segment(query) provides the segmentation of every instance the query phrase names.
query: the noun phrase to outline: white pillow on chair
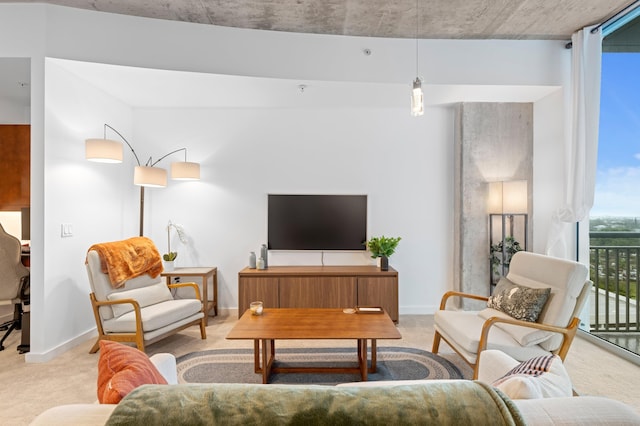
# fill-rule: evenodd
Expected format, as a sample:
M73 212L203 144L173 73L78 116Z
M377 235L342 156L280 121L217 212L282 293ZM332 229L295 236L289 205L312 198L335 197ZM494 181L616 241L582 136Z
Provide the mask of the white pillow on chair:
M555 355L550 355L533 358L519 364L502 377L494 381L492 385L503 392L511 399L528 399L562 397L571 397L573 393L571 381L567 373L559 356Z

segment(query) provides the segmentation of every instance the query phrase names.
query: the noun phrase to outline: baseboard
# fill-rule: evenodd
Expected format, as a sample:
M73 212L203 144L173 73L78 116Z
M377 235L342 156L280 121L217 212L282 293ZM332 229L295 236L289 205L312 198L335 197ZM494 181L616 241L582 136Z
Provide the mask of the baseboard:
M237 317L238 313L238 309L237 307L235 308L218 308L218 315L221 316L233 316Z
M438 306L432 305L428 305L426 306L400 306L399 311L399 315L434 315L439 308L439 304Z
M91 339L95 339L97 336L97 330L94 328L83 333L70 340L45 352L39 353L35 353L31 351L25 354L25 363L45 363L50 361L67 351Z

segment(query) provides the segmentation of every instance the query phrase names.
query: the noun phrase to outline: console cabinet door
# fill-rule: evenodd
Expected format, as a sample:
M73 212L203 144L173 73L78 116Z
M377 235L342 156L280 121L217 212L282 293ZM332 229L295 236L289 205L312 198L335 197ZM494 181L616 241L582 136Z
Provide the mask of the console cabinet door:
M238 317L241 317L244 312L248 309L251 301L262 301L265 308L280 308L278 298L278 277L240 277L239 279L239 302Z
M388 314L393 321L397 322L399 318L398 305L398 283L396 277L358 277L358 306L381 306Z
M280 308L340 308L355 307L357 298L356 289L356 279L352 277L323 276L319 277L282 277L279 284L280 294Z

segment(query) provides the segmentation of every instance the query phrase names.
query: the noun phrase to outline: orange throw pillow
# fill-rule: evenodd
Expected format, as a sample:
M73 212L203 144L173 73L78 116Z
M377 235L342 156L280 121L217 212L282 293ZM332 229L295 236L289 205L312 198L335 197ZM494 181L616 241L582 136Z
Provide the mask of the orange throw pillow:
M98 365L97 395L100 403L105 404L116 404L130 392L142 384L168 384L165 379L149 359L145 353L137 349L117 342L100 340L100 354Z

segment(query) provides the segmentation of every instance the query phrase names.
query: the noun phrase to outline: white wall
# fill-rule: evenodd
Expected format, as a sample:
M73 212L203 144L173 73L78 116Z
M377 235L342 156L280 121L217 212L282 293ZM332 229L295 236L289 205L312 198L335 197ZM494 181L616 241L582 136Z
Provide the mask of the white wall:
M71 344L78 335L92 334L95 325L88 295L90 291L84 266L86 251L92 243L119 239L124 235L133 235L137 232L135 211L137 193L132 185L132 168L126 164L110 165L89 162L84 159L84 139L103 135L102 121L105 116L124 134L132 133L132 109L128 106L84 82L61 68L52 59L45 62L45 182L44 186L45 224L44 288L43 305L31 314L40 321L40 327L32 327L31 339L47 348L55 348L62 344ZM62 223L72 225L74 236L61 238Z
M410 119L404 108L355 108L306 110L200 111L170 111L135 109L70 77L48 60L45 81L45 56L147 67L284 78L341 81L365 81L408 85L415 76L414 41L261 32L127 17L44 5L4 5L0 5L0 56L32 58L32 339L27 361L45 361L90 334L93 326L83 261L86 250L93 242L118 239L137 234L137 193L130 183L131 162L116 171L84 161L83 140L100 134L106 121L141 143L141 150L162 151L175 141L144 141L157 127L174 136L188 127L192 138L179 145L188 145L193 159L203 162L203 180L192 184L180 183L161 191L148 191L148 230L160 246L167 219L183 224L194 237L194 250L186 259L198 263L221 266L221 305L234 307L236 273L245 263L249 252L265 240L265 193L270 192L367 192L370 197L370 232L404 237L391 263L400 270L401 313L431 311L450 282L452 271L452 115L447 106L432 107L422 119ZM427 40L420 43L421 73L431 84L564 85L567 54L561 42ZM384 162L394 171L389 179L369 179L367 161ZM547 116L563 114L563 101L554 98L545 105ZM75 237L60 239L60 223L73 223ZM360 52L367 46L373 53L369 58ZM536 139L535 144L552 144L548 139ZM549 170L550 176L562 176L562 171ZM179 200L191 199L198 208ZM269 161L281 169L269 168Z
M7 102L3 100L0 100L0 124L29 124L30 110L28 107L17 107L10 102Z
M149 191L147 206L149 225L147 234L166 252L166 224L169 219L182 225L193 240L193 247L177 247L187 255L179 255L177 266L215 265L219 267L221 307L237 307L237 273L247 264L249 252L266 242L267 193L368 194L368 235L389 235L403 238L390 264L400 271L400 303L403 313L433 312L438 297L448 286L452 225L451 170L448 166L452 157L452 111L449 107L428 108L424 117L418 121L410 116L405 109L380 108L230 109L135 110L134 116L136 139L153 140L158 154L169 151L178 141L188 146L190 158L202 161L202 182L170 182L169 188ZM326 254L324 264L349 262L368 263L373 261L365 255ZM272 253L270 264L300 262L296 253ZM305 264L321 264L321 253L303 255Z

